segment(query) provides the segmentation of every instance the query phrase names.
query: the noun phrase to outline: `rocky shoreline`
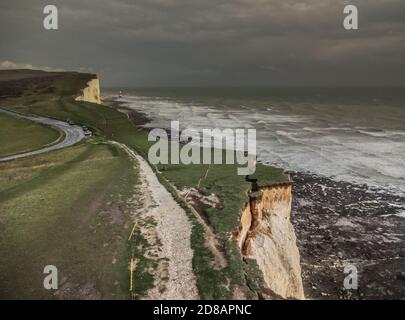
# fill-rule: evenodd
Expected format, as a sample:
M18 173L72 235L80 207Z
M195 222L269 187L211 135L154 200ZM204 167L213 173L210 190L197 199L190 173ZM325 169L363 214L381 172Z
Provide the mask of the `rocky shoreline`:
M405 198L363 185L356 185L344 182L338 182L312 174L290 172L293 184L292 222L295 228L301 257L302 273L306 298L325 299L405 299L405 218L401 216L405 210ZM343 286L343 280L348 275L343 272L345 266L350 264L356 266L358 270L358 290L346 291Z

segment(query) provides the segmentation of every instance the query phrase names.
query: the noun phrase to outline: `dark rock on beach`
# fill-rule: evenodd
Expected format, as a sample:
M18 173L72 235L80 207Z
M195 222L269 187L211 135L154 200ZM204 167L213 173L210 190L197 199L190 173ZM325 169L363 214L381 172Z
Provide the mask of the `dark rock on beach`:
M309 174L290 172L293 182L293 198L292 221L294 225L301 257L302 273L306 298L327 299L405 299L405 219L402 215L405 211L405 198L363 185L356 185L344 182L337 182L330 179ZM344 268L348 265L354 265L358 272L358 290L346 290L343 283L345 277Z

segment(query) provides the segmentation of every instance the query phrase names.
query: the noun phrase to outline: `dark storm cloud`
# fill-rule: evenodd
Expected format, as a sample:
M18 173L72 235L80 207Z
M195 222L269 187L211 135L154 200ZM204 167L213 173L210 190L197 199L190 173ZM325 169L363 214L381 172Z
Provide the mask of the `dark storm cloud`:
M197 0L121 0L117 1L97 0L56 0L52 2L59 8L60 31L45 31L42 27L42 8L50 2L34 0L18 1L5 0L0 5L0 62L5 60L57 68L89 70L100 74L105 84L112 85L230 85L335 85L404 84L405 22L405 2L401 0L359 0L355 1L331 0ZM360 14L360 31L347 31L342 28L344 4L357 4Z

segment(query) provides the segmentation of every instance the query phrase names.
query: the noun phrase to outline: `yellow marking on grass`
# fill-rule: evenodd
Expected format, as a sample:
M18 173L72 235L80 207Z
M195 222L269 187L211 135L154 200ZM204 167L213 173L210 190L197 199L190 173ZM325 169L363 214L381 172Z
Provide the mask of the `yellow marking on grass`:
M135 230L137 226L137 223L135 223L129 236L128 241L130 241Z
M130 264L130 291L132 292L134 288L134 274L136 267L136 259L135 261L132 257L131 259Z
M211 164L210 164L207 169L205 173L204 177L200 177L197 187L198 188L199 188L202 180L206 180L208 175L209 169L210 171Z
M205 174L204 179L207 179L208 173L210 169L211 165L210 163L207 169Z

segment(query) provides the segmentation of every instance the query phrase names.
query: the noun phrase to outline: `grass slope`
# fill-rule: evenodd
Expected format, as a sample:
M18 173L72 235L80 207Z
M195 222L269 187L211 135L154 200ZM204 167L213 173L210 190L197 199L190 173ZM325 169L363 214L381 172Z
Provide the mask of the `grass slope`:
M46 126L23 119L18 118L1 113L0 114L0 157L2 157L25 152L35 150L52 143L60 139L61 133L56 130Z
M0 255L2 259L0 266L0 298L53 298L53 292L43 289L43 268L47 265L56 265L59 271L60 297L65 298L89 296L95 298L127 298L128 286L127 279L128 245L125 240L131 225L128 210L125 206L125 199L130 196L137 178L134 174L131 163L122 151L111 146L87 143L36 157L0 164Z

